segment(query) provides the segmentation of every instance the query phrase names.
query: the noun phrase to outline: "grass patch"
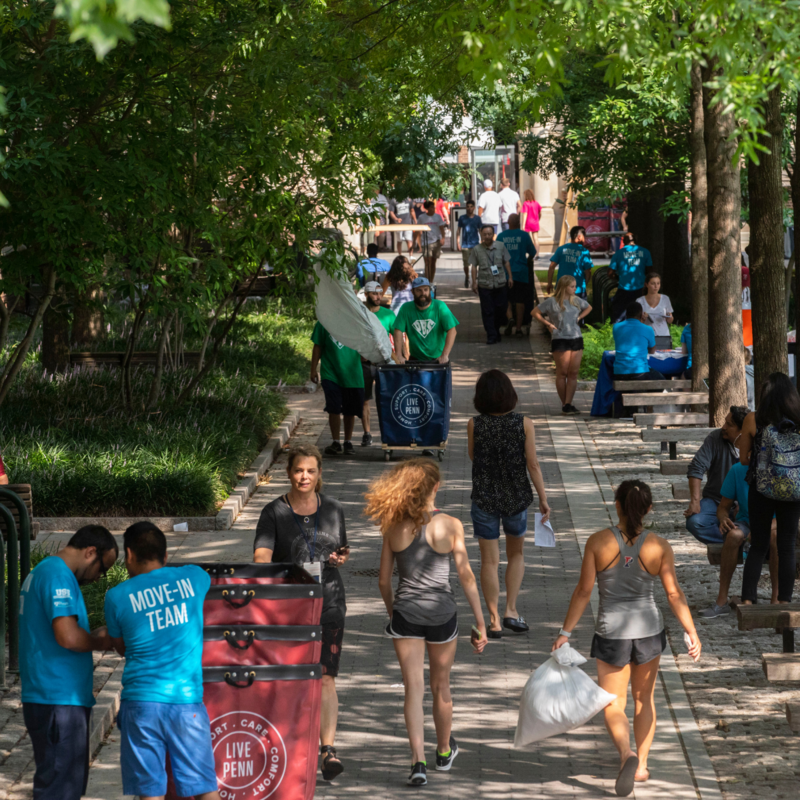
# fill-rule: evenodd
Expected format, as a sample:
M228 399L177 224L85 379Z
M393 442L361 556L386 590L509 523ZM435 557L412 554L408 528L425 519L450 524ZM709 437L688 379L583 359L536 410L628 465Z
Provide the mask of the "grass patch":
M276 312L274 302L249 303L248 311L221 350L219 363L190 400L177 407L175 401L193 373L191 369L175 370L164 374L161 400L157 410L129 415L120 402L120 371L116 368L43 376L37 362L26 367L13 386L0 414L0 443L12 483L31 483L36 516L201 516L214 514L285 414L285 396L264 388L279 383L302 383L307 380L312 322L308 317ZM134 396L141 407L148 393L152 367L139 367L134 374ZM111 336L104 349L121 349L122 341ZM186 341L186 349L199 348L199 342ZM148 347L146 336L140 349Z
M91 631L105 625L104 608L105 595L108 590L128 579L128 573L121 559L111 567L105 577L94 583L81 587L89 618L89 627ZM31 549L31 569L35 568L38 564L46 558L55 555L58 549L54 544L49 546L33 543ZM6 563L6 601L8 596L8 567ZM8 624L8 606L6 602L6 624Z
M598 327L590 325L586 326L583 332L584 349L579 376L580 380L596 380L605 350L614 350L614 344L612 326L609 319L603 325ZM680 348L680 340L683 326L675 325L670 325L670 333L674 348Z

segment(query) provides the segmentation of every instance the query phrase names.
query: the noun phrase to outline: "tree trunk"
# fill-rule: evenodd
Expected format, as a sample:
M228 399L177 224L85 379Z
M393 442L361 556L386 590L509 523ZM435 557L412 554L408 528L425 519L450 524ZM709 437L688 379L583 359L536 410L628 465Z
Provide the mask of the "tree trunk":
M733 136L736 124L733 114L725 112L721 103L711 103L713 90L704 87L704 124L707 161L708 197L709 287L709 367L710 391L709 402L710 424L720 427L731 406L746 406L746 387L744 366L741 303L741 270L740 227L741 207L740 170L735 155L737 145Z
M32 344L34 336L55 294L56 271L51 266L47 266L44 270L43 284L45 289L45 293L40 300L23 339L19 342L4 368L0 380L0 406L6 397L14 380L21 369Z
M692 391L699 391L705 388L703 381L708 378L709 370L708 362L709 352L708 329L708 225L707 166L704 133L703 82L702 69L697 61L692 64L690 155L691 159L691 207L692 211L691 232L692 354Z
M76 344L90 345L103 337L104 333L104 315L100 302L102 294L99 286L95 286L76 296L73 309L72 336L72 342Z
M66 297L63 287L56 292L55 302L51 303L45 314L43 319L41 349L41 362L45 370L50 373L67 371L70 364L70 356L69 345L70 333Z
M6 346L11 319L14 311L19 301L19 296L12 299L7 295L0 294L0 357ZM11 299L10 306L6 301Z
M795 330L800 329L800 268L797 263L800 256L800 174L797 169L800 164L800 92L798 92L795 120L795 160L791 175L791 191L794 220L794 245L795 267ZM796 353L795 358L795 383L797 383L798 369L798 357Z
M176 312L164 322L156 347L157 357L154 375L151 384L146 405L147 410L154 407L159 399L161 391L161 383L163 372L164 355L168 338L169 328L177 312Z
M759 143L767 148L768 152L758 151L759 164L750 161L747 168L750 202L750 263L755 383L759 388L770 373L777 372L788 373L785 308L785 278L783 232L782 145L783 125L781 110L781 90L778 86L769 93L764 109L766 135L759 136Z

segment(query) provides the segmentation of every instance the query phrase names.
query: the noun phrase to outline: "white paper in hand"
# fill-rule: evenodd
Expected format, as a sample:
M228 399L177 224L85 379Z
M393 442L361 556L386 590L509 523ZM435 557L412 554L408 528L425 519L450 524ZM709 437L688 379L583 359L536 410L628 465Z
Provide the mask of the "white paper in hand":
M542 514L539 512L535 512L535 538L534 545L542 547L556 547L554 532L549 520L542 524Z

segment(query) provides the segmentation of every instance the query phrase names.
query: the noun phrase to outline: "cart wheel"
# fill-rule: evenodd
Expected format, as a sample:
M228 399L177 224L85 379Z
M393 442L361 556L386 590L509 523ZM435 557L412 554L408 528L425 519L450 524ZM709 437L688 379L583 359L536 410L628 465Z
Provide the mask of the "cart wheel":
M443 450L439 450L437 454L438 460L439 462L443 462L443 458L444 452Z
M384 461L388 463L391 459L391 451L388 450L384 452Z

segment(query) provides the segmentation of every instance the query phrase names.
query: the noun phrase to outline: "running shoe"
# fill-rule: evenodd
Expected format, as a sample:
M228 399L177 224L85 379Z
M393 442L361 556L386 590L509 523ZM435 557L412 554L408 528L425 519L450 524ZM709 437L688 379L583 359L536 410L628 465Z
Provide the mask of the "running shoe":
M364 432L361 442L361 446L369 446L372 444L373 440L372 434L369 432Z
M570 404L568 405L569 413L574 414L579 414L581 413L574 405Z
M703 610L699 612L701 617L708 618L714 618L729 614L731 610L730 605L726 604L722 606L719 606L714 602L711 607Z
M333 441L332 444L325 448L324 453L327 455L341 455L343 451L342 446L339 441Z
M438 749L436 755L436 771L449 771L455 758L459 752L458 746L451 734L449 741L450 753L445 756L439 754Z
M422 786L427 784L427 777L426 764L423 762L418 762L413 765L411 773L406 783L411 786Z
M571 413L569 409L570 409L570 405L566 404L562 405L562 412L563 414L567 414Z
M343 453L346 455L353 455L355 452L354 446L351 441L346 441L344 444Z

